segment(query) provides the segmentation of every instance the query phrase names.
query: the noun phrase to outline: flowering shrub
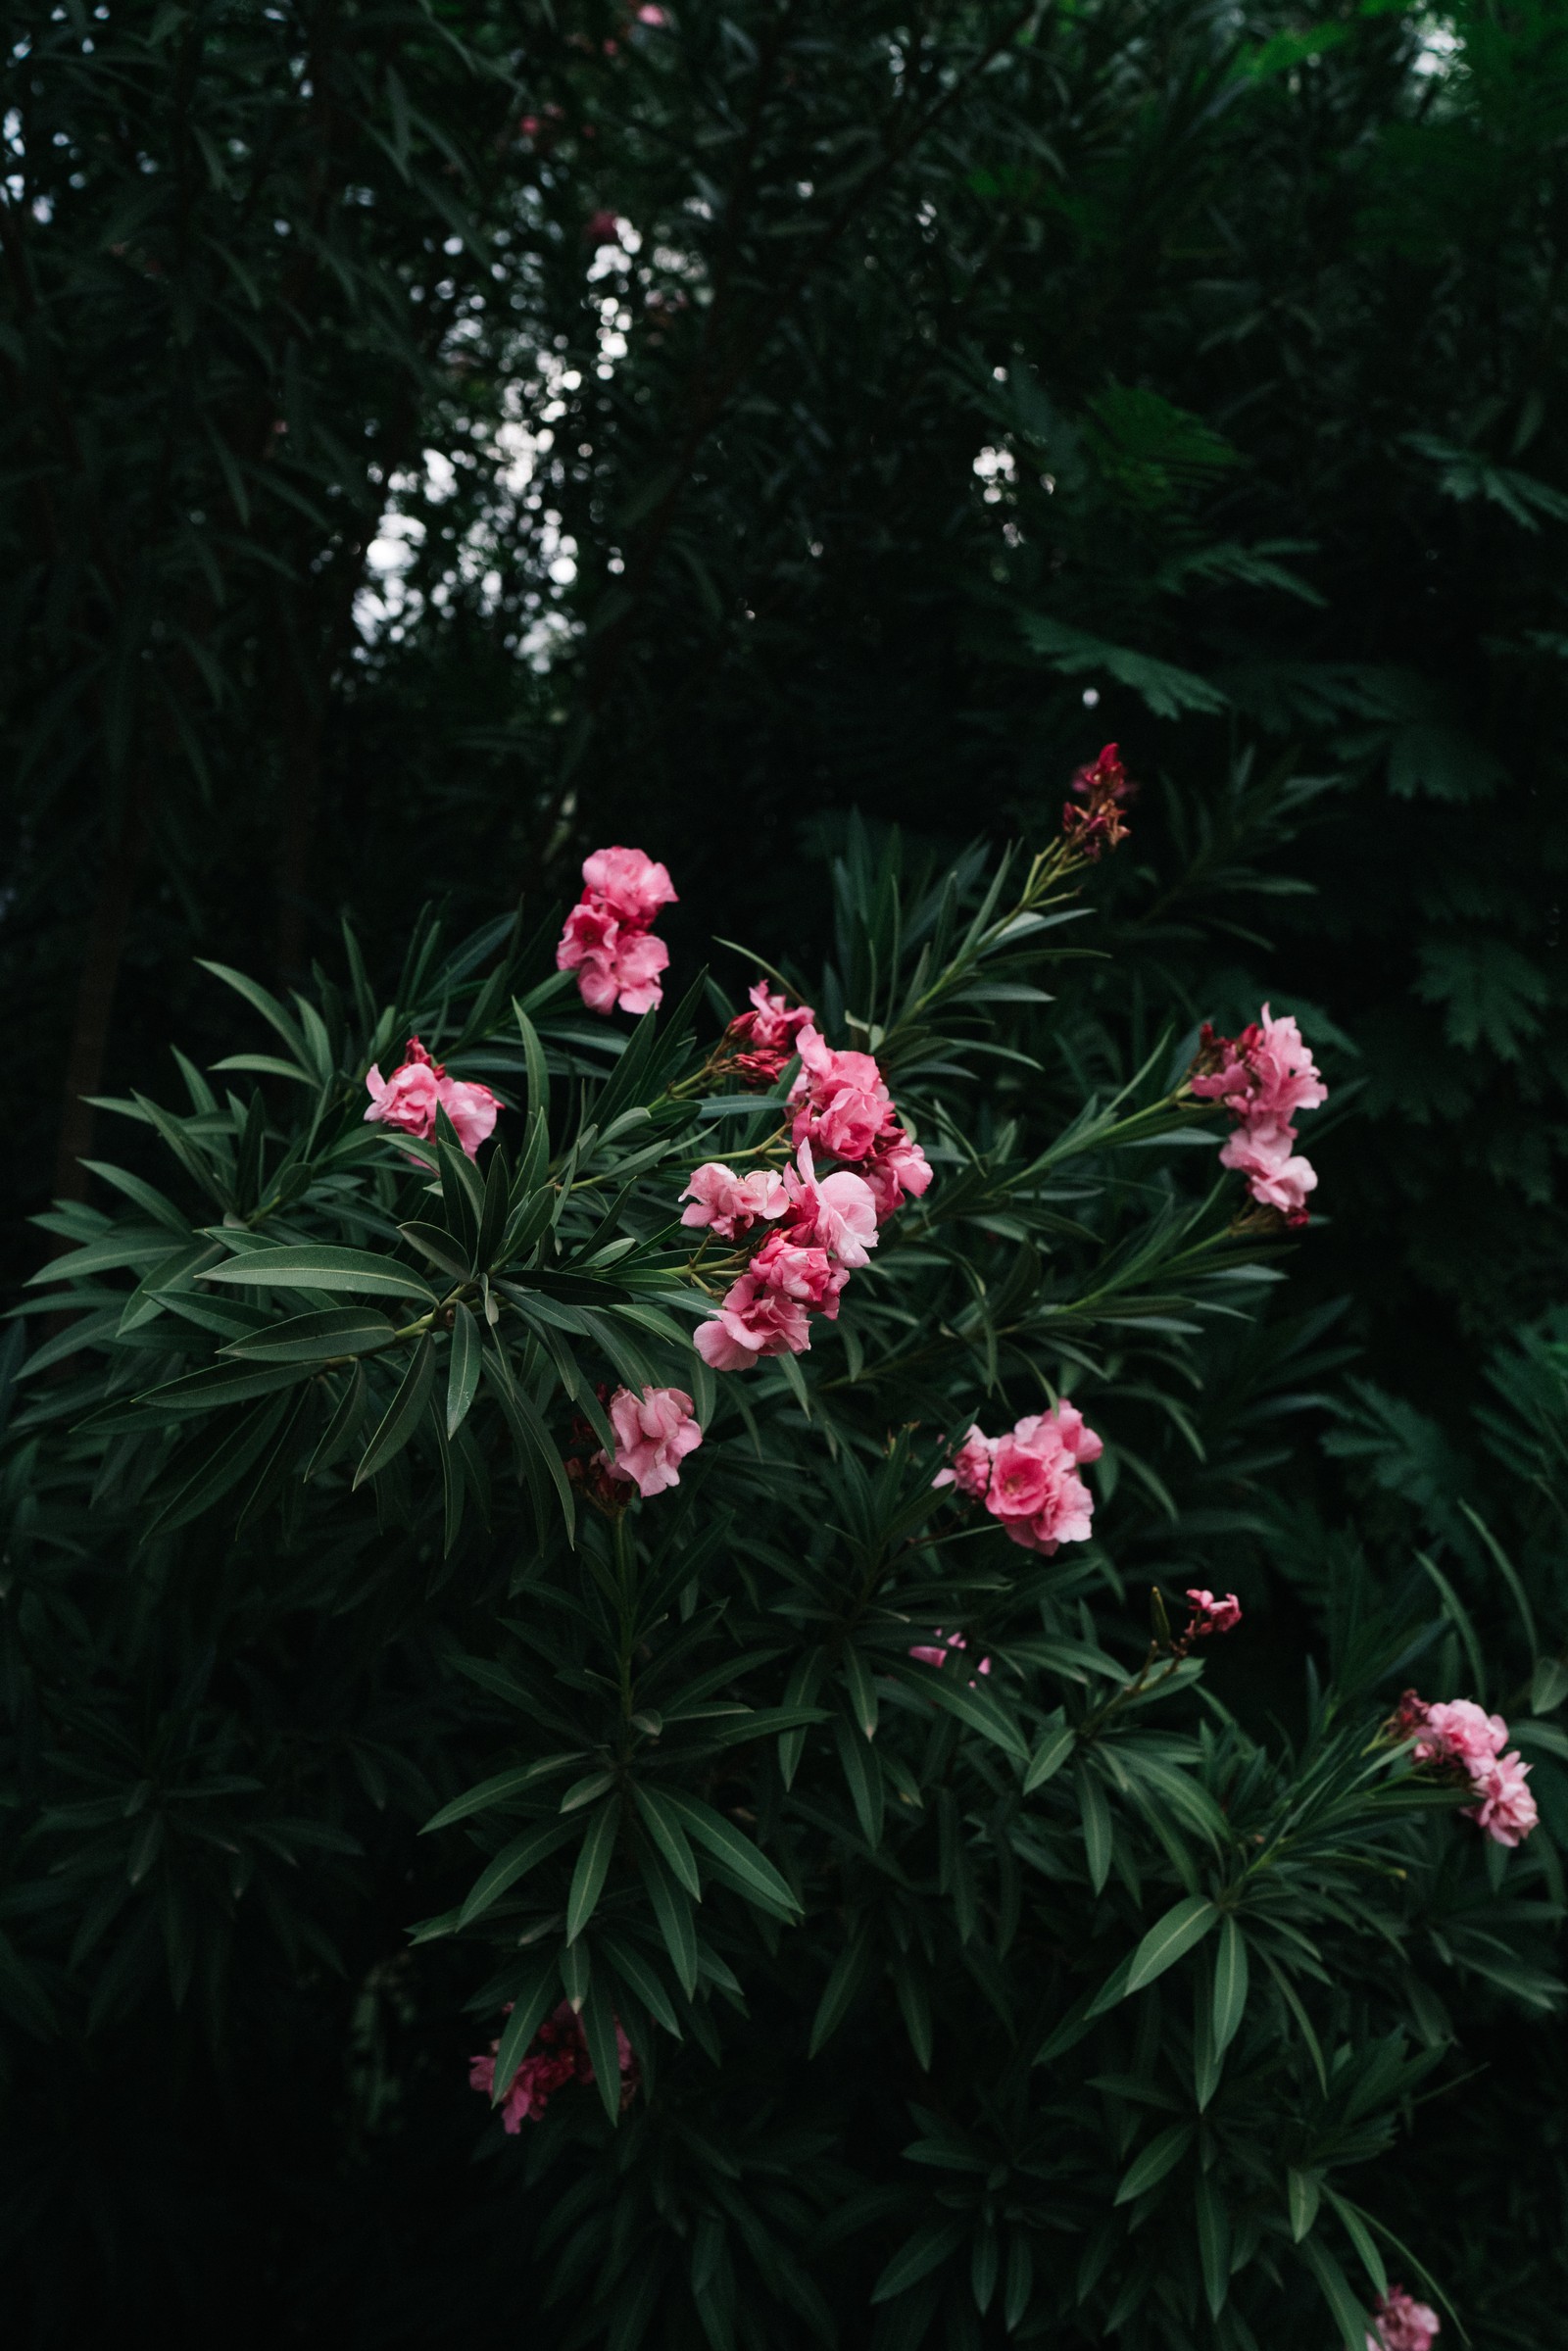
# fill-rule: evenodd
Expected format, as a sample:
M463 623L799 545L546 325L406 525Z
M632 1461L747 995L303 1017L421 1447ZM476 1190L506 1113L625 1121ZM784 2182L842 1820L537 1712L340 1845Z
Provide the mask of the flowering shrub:
M655 1015L666 955L649 925L674 894L664 866L624 848L589 857L581 905L514 952L508 923L447 954L427 922L385 1007L350 949L349 985L287 1004L227 974L273 1038L225 1063L279 1090L221 1094L187 1063L188 1109L125 1101L135 1165L101 1167L112 1205L60 1210L11 1438L8 1573L117 1711L50 1714L3 1912L43 2015L116 2016L164 1992L218 2015L233 1953L254 1968L293 1887L288 1965L364 1945L367 1873L409 1939L383 1960L443 2013L451 2096L466 2104L453 2008L466 1998L492 2047L470 2064L494 2161L515 2163L519 2229L551 2254L538 2298L565 2342L791 2345L834 2333L824 2278L857 2341L1248 2347L1414 2341L1431 2314L1387 2283L1377 2185L1348 2189L1447 2057L1446 2002L1556 1996L1529 1941L1545 1900L1526 1767L1499 1718L1461 1698L1391 1706L1392 1676L1418 1649L1440 1689L1459 1674L1424 1600L1308 1690L1289 1742L1249 1700L1254 1620L1207 1562L1226 1514L1266 1476L1231 1377L1304 1214L1292 1121L1325 1091L1294 1022L1268 1010L1237 1040L1169 1038L1102 1087L1056 1050L1042 974L1075 938L1084 874L1125 833L1126 780L1107 752L1044 852L909 885L860 839L839 867L841 960L802 991L741 971L742 1005L696 975L668 1017ZM1227 1115L1252 1198L1192 1174Z

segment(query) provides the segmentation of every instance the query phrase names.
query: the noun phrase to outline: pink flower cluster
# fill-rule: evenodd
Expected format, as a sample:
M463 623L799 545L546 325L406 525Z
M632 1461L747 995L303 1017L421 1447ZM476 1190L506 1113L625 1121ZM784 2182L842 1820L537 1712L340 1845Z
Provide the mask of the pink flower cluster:
M774 1083L796 1052L798 1035L815 1022L814 1009L805 1004L790 1007L782 995L770 991L760 980L750 989L751 1010L734 1017L724 1035L734 1050L732 1066L749 1084L765 1086Z
M1470 1700L1427 1703L1413 1690L1405 1691L1396 1722L1404 1735L1416 1734L1415 1761L1459 1766L1469 1777L1480 1801L1464 1813L1497 1843L1514 1848L1539 1823L1538 1809L1526 1783L1531 1768L1516 1751L1504 1753L1509 1734L1505 1721Z
M568 2002L563 2001L541 2026L500 2103L505 2131L515 2136L524 2120L540 2120L553 2094L573 2081L590 2085L596 2079L581 2023ZM620 2108L624 2113L639 2086L640 2071L627 2036L616 2018L615 2028L621 2083ZM492 2042L489 2055L474 2055L469 2064L469 2086L492 2097L498 2040Z
M1228 1633L1236 1628L1242 1620L1242 1610L1237 1596L1232 1592L1219 1597L1205 1588L1189 1588L1186 1594L1193 1612L1184 1637L1188 1640Z
M661 907L677 900L666 866L635 849L614 846L594 852L583 863L584 893L568 916L556 953L557 969L577 971L580 996L588 1008L607 1014L617 1008L639 1014L658 1006L663 998L660 976L669 963L667 947L650 928Z
M437 1106L444 1109L466 1155L475 1158L478 1147L493 1133L500 1105L498 1099L486 1086L450 1079L442 1064L434 1062L416 1036L408 1041L406 1061L384 1080L378 1065L372 1065L365 1081L371 1100L364 1120L385 1124L419 1140L428 1140L434 1133Z
M1051 1556L1061 1543L1087 1540L1092 1532L1093 1497L1076 1471L1101 1456L1103 1442L1085 1425L1082 1414L1064 1398L1052 1412L1022 1417L1008 1435L990 1439L975 1425L950 1464L933 1482L937 1486L953 1485L959 1494L982 1500L1014 1543Z
M1114 850L1130 833L1121 813L1138 789L1127 777L1115 742L1102 747L1095 761L1074 771L1069 790L1079 798L1064 803L1061 817L1061 834L1071 848L1091 861L1097 861L1105 849Z
M602 1469L611 1479L633 1484L645 1499L679 1484L679 1462L703 1444L703 1430L694 1417L692 1396L678 1389L649 1387L637 1394L622 1386L609 1398L608 1413L616 1442L612 1455L598 1451L589 1467Z
M1430 2351L1441 2329L1437 2316L1431 2308L1416 2302L1399 2284L1392 2284L1375 2305L1373 2329L1366 2336L1366 2351Z
M714 1316L699 1327L694 1344L711 1368L735 1372L764 1357L808 1351L812 1311L834 1320L850 1274L867 1263L883 1224L909 1196L920 1197L931 1181L930 1165L896 1118L890 1095L872 1056L828 1049L808 1016L804 1023L760 987L753 991L754 1014L740 1016L757 1054L778 1055L773 1076L796 1050L804 1066L791 1096L796 1165L740 1176L720 1162L696 1168L684 1192L683 1223L733 1243L764 1225L774 1226L727 1291ZM850 1162L818 1177L816 1151Z
M1245 1174L1254 1200L1283 1212L1288 1224L1296 1228L1308 1222L1304 1201L1319 1180L1308 1159L1295 1153L1297 1111L1318 1106L1328 1094L1294 1017L1275 1019L1265 1004L1260 1022L1250 1024L1238 1039L1222 1038L1205 1022L1191 1086L1197 1099L1223 1102L1237 1121L1237 1128L1220 1151L1221 1163Z

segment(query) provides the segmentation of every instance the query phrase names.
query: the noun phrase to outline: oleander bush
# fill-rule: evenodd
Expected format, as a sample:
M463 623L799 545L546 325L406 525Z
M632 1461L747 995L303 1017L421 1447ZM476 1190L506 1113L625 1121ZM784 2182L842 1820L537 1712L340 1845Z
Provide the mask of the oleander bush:
M1066 2343L1360 2346L1378 2297L1388 2345L1428 2342L1452 2268L1442 2209L1401 2210L1397 2181L1431 2101L1497 2128L1474 2043L1551 2013L1568 1741L1550 1720L1568 1672L1538 1644L1520 1573L1472 1510L1493 1580L1520 1592L1524 1647L1503 1666L1479 1647L1439 1531L1381 1577L1327 1532L1281 1722L1249 1695L1250 1623L1211 1583L1226 1543L1280 1543L1280 1440L1335 1359L1325 1318L1277 1303L1312 1235L1294 1119L1325 1092L1293 1021L1156 1037L1122 1070L1069 982L1102 949L1093 861L1122 831L1120 769L1101 761L1045 849L931 870L853 827L833 867L833 955L816 976L722 961L661 1004L666 871L630 852L601 853L562 935L504 917L455 947L427 915L386 1004L346 932L339 974L284 1001L224 965L244 1045L207 1074L177 1054L183 1102L116 1101L125 1154L94 1165L111 1205L52 1210L55 1256L12 1329L6 1671L19 1734L0 1919L12 2113L34 2123L56 2094L112 2117L121 2051L143 2042L240 2121L324 2029L349 2095L348 2158L425 2131L448 2176L426 2269L356 2279L346 2340L410 2340L443 2325L568 2346ZM1561 1338L1544 1333L1505 1363L1494 1431L1526 1481L1563 1441ZM1397 1494L1400 1430L1361 1393L1342 1442ZM323 2269L269 2280L286 2334L340 2308ZM33 2277L40 2337L74 2288ZM18 2178L23 2220L72 2189ZM153 2256L104 2244L134 2292Z

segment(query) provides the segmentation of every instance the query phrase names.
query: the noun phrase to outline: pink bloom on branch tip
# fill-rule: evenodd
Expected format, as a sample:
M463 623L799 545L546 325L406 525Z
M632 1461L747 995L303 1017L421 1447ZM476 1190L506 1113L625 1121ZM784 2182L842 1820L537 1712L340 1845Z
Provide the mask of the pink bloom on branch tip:
M372 1066L365 1081L372 1100L365 1114L366 1121L385 1124L419 1140L429 1140L435 1132L437 1106L445 1110L466 1154L471 1158L494 1130L500 1106L499 1099L485 1086L449 1078L443 1065L436 1063L416 1037L409 1039L406 1061L384 1081L378 1066Z
M1194 1613L1188 1630L1191 1635L1200 1637L1231 1632L1242 1620L1242 1610L1237 1596L1232 1592L1219 1597L1205 1588L1190 1588L1185 1593Z
M1526 1783L1531 1768L1515 1750L1487 1762L1473 1771L1474 1786L1482 1801L1465 1812L1494 1841L1508 1848L1516 1847L1539 1824L1539 1811Z
M798 1145L808 1141L849 1161L863 1160L881 1134L895 1124L892 1099L874 1057L856 1052L835 1052L811 1024L799 1032L797 1043L803 1065L789 1098L798 1106L791 1139Z
M679 1462L703 1444L703 1430L694 1418L692 1396L678 1389L646 1387L638 1395L623 1387L616 1390L609 1400L608 1413L616 1442L613 1455L607 1459L602 1452L594 1456L594 1465L603 1466L611 1477L634 1484L645 1499L679 1484Z
M1508 1727L1500 1716L1489 1713L1473 1700L1460 1700L1422 1705L1419 1722L1422 1735L1413 1753L1416 1761L1429 1761L1450 1756L1463 1761L1470 1770L1490 1765L1507 1744Z
M753 1259L750 1271L754 1278L778 1295L823 1312L829 1320L836 1319L840 1295L849 1277L846 1270L836 1267L826 1249L800 1242L792 1232L772 1234Z
M860 1163L862 1175L871 1191L879 1222L884 1222L901 1207L906 1197L922 1198L932 1179L932 1170L920 1147L912 1141L900 1125L893 1125L877 1138L870 1154Z
M747 1271L729 1288L716 1314L697 1328L693 1343L705 1361L714 1370L733 1371L749 1369L757 1360L784 1353L808 1352L810 1343L807 1307Z
M863 1267L879 1240L875 1199L867 1182L854 1170L840 1169L817 1179L810 1145L803 1141L799 1146L796 1168L786 1168L782 1179L790 1204L790 1234L796 1241L825 1249L846 1271Z
M1318 1184L1316 1171L1304 1156L1293 1153L1294 1130L1269 1127L1250 1129L1243 1126L1226 1141L1219 1153L1221 1163L1247 1175L1250 1194L1259 1203L1279 1209L1293 1226L1308 1222L1305 1200Z
M1417 2303L1399 2284L1391 2284L1374 2306L1374 2325L1366 2339L1366 2351L1430 2351L1441 2329L1437 2315L1430 2307Z
M620 923L645 930L664 906L678 901L665 864L649 858L642 850L613 846L594 852L584 861L582 871L585 887Z
M776 1220L786 1213L789 1202L783 1180L775 1171L759 1170L742 1177L721 1163L706 1163L695 1169L680 1199L690 1200L681 1217L682 1225L710 1229L721 1239L736 1239L760 1220Z
M596 2078L580 2020L564 2000L540 2027L529 2049L516 2070L500 2104L504 2130L510 2135L516 2135L524 2120L540 2120L553 2094L572 2081L591 2085ZM628 2038L617 2017L614 2021L621 2086L620 2107L623 2113L640 2085L640 2069ZM469 2086L493 2098L495 2060L500 2041L492 2041L490 2054L472 2057L469 2067Z
M984 1497L989 1488L994 1455L1000 1441L986 1438L977 1425L973 1425L961 1445L954 1454L950 1466L939 1472L932 1482L934 1489L953 1485L959 1494L972 1498Z

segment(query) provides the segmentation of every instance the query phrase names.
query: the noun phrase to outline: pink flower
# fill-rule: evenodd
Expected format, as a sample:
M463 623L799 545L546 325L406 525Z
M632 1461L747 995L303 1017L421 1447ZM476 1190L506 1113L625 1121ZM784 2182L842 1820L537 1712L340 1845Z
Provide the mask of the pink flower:
M515 2136L524 2120L539 2120L553 2095L572 2080L590 2085L596 2079L581 2022L568 2003L564 2000L541 2026L529 2050L516 2070L500 2105L505 2131ZM615 2024L618 2065L621 2079L620 2108L624 2112L640 2083L640 2070L628 2039L617 2018ZM490 2054L472 2057L469 2067L469 2087L493 2095L495 2056L500 2041L492 2041Z
M771 993L760 980L749 990L753 1008L730 1021L726 1034L738 1051L737 1064L747 1076L771 1084L795 1053L797 1033L814 1022L814 1011L808 1005L789 1007L783 995Z
M1531 1767L1514 1751L1503 1753L1509 1733L1504 1720L1467 1699L1428 1704L1414 1690L1405 1690L1392 1727L1405 1736L1417 1734L1413 1756L1415 1762L1462 1766L1480 1800L1464 1813L1497 1843L1514 1848L1539 1823L1539 1812L1526 1784Z
M946 1663L949 1650L965 1650L967 1643L960 1634L944 1634L941 1628L936 1628L936 1640L945 1646L917 1645L910 1648L907 1654L914 1659L940 1669ZM992 1669L992 1660L987 1656L979 1661L978 1670L979 1675L988 1675ZM972 1679L969 1687L975 1687Z
M1211 1634L1225 1634L1234 1629L1242 1620L1242 1611L1236 1595L1231 1592L1220 1598L1204 1588L1189 1588L1186 1595L1192 1607L1193 1615L1187 1630L1188 1637L1205 1637Z
M1439 1760L1448 1755L1460 1759L1472 1773L1490 1766L1507 1744L1508 1728L1501 1716L1490 1715L1475 1701L1459 1700L1425 1705L1419 1720L1423 1734L1414 1750L1415 1761Z
M382 1123L424 1141L433 1133L436 1107L440 1097L436 1067L425 1056L407 1060L384 1081L378 1065L372 1065L365 1081L372 1102L364 1115L366 1122ZM418 1040L410 1040L411 1055Z
M582 872L586 889L619 923L638 930L647 929L663 906L678 902L666 867L638 850L615 846L593 852L584 861ZM595 215L595 222L610 220L610 234L614 232L614 216Z
M682 1225L710 1228L721 1239L736 1239L759 1220L773 1220L785 1215L789 1202L783 1180L775 1171L760 1170L741 1178L721 1163L706 1163L695 1170L680 1198L692 1201L682 1214Z
M782 1179L790 1201L790 1235L794 1240L825 1249L846 1271L862 1268L878 1242L876 1207L868 1183L851 1170L837 1170L818 1181L809 1145L802 1141L797 1156L797 1168L787 1168Z
M880 1134L895 1123L891 1097L874 1058L866 1053L832 1051L811 1024L801 1029L796 1043L804 1065L789 1098L799 1105L793 1128L793 1142L817 1144L841 1158L854 1161L864 1158Z
M747 1271L730 1287L716 1314L697 1328L694 1343L700 1355L714 1370L733 1371L747 1369L763 1356L809 1351L808 1314L805 1305Z
M1000 1441L986 1438L978 1426L973 1425L963 1443L954 1455L950 1466L938 1473L932 1482L934 1489L952 1485L961 1494L976 1498L984 1496L989 1488L995 1451Z
M1306 1224L1305 1197L1317 1187L1317 1173L1305 1156L1292 1154L1294 1130L1269 1126L1250 1128L1243 1126L1229 1138L1219 1152L1221 1163L1247 1175L1252 1199L1283 1211L1291 1225Z
M1051 1556L1061 1542L1089 1539L1094 1500L1077 1475L1054 1415L1034 1416L1023 1420L996 1448L985 1508L1001 1520L1009 1539L1023 1546Z
M829 1320L836 1319L840 1293L849 1279L847 1271L835 1268L827 1249L813 1246L802 1246L792 1232L772 1234L753 1259L750 1271L754 1278L784 1297L824 1312Z
M932 1170L920 1147L912 1141L902 1127L895 1124L878 1137L870 1155L862 1162L863 1176L872 1193L879 1223L887 1220L903 1203L905 1197L922 1198L932 1179Z
M474 1159L480 1144L490 1137L496 1124L500 1103L494 1093L482 1084L454 1080L444 1076L438 1081L440 1101L466 1155Z
M644 1498L679 1485L679 1462L703 1444L703 1431L694 1418L692 1396L674 1388L645 1387L639 1396L622 1386L611 1397L607 1411L616 1440L613 1455L607 1460L602 1452L594 1457L613 1478L634 1483Z
M1482 1802L1466 1812L1495 1842L1513 1848L1539 1824L1539 1813L1534 1799L1525 1784L1531 1767L1524 1763L1516 1750L1472 1767L1472 1777Z
M950 1465L933 1480L934 1486L953 1485L960 1494L984 1500L989 1513L999 1519L1011 1542L1051 1556L1061 1543L1087 1540L1092 1532L1093 1497L1075 1468L1101 1456L1102 1442L1065 1398L1052 1412L1021 1417L1010 1434L995 1441L973 1426Z
M620 923L601 903L585 897L568 915L557 952L557 969L577 969L580 995L590 1009L607 1013L616 1008L637 1014L656 1007L663 998L659 976L668 965L668 952L665 943L651 933Z
M636 9L636 22L647 26L659 28L668 25L668 17L662 7L655 4L655 0L645 0L645 4Z
M1441 2329L1437 2315L1427 2306L1418 2303L1399 2285L1393 2283L1375 2305L1373 2329L1366 2336L1366 2351L1429 2351Z
M666 868L637 850L615 846L593 853L584 862L585 893L567 916L557 952L557 969L577 971L580 996L591 1009L607 1013L615 1008L639 1014L658 1006L663 997L659 975L668 966L668 949L647 929L661 907L676 899Z

